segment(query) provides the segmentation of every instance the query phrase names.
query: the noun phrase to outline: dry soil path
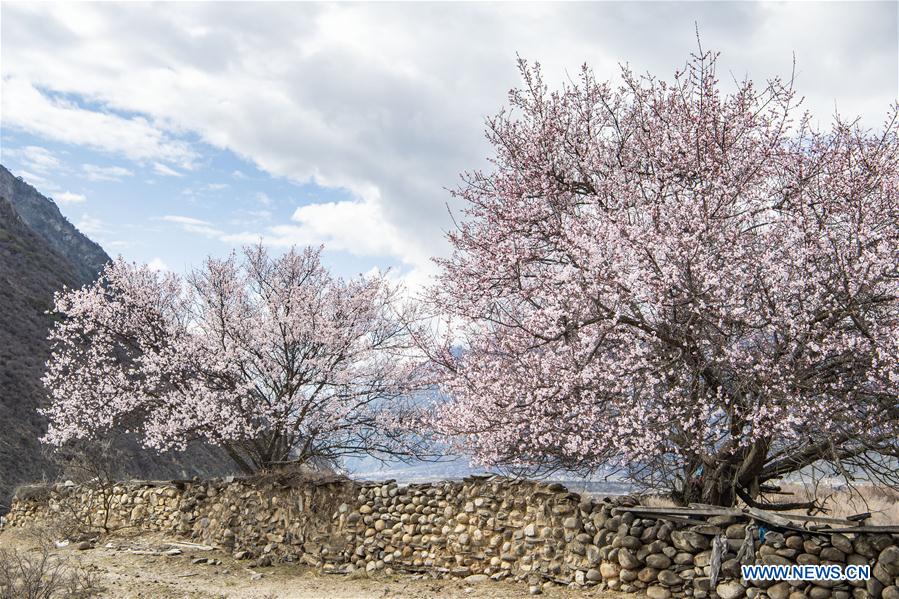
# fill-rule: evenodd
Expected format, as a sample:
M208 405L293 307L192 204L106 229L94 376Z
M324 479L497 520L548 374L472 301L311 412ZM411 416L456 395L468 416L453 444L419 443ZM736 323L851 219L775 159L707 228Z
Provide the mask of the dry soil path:
M112 537L91 549L79 550L71 545L52 549L53 553L74 563L79 562L98 577L103 597L129 599L210 599L214 598L267 599L354 599L385 598L420 599L445 598L508 598L529 597L526 583L488 581L471 585L459 580L444 580L408 575L351 576L325 574L308 567L284 564L268 568L250 568L219 551L204 551L182 546L179 554L167 555L161 553L174 548L168 542L178 540L154 535L137 537ZM542 598L621 599L629 595L593 589L570 589L559 586L545 588ZM33 551L39 546L33 535L19 529L0 531L0 548ZM198 563L202 560L213 563Z

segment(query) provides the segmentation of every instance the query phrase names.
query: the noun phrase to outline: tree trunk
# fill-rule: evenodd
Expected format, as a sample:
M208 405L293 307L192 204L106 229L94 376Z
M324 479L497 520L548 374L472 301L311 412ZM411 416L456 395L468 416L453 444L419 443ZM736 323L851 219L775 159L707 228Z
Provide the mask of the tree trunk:
M680 492L675 494L674 498L677 503L685 506L691 503L701 503L729 507L735 506L737 498L736 487L733 483L733 476L721 475L713 475L698 474L692 477L684 485Z
M229 456L241 472L246 475L252 475L257 471L241 454L241 450L238 443L226 443L222 445Z
M722 456L716 456L714 469L702 465L685 474L683 487L672 494L675 501L683 506L692 503L702 503L727 507L733 507L739 498L738 489L753 499L758 498L760 487L759 477L763 470L766 461L769 444L768 440L761 440L738 452Z

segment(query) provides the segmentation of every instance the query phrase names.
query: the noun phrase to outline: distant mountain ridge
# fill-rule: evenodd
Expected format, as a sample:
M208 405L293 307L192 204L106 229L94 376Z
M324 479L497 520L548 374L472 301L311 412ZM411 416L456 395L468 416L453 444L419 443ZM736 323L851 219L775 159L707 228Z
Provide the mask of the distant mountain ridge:
M32 186L14 175L4 166L0 165L0 197L6 198L27 226L51 248L70 262L81 285L93 281L110 258L100 246L83 234L61 214L56 204L41 194Z
M46 312L53 307L53 292L93 282L109 257L100 246L85 236L64 217L53 202L0 165L0 515L6 511L12 491L20 483L55 478L59 469L45 454L39 440L46 430L46 423L36 410L46 401L46 392L41 381L50 348L47 338L53 317ZM132 476L143 478L181 478L195 475L206 476L228 474L232 465L223 452L204 446L194 447L184 454L173 453L160 455L141 449L133 439L122 438L115 444L116 465Z

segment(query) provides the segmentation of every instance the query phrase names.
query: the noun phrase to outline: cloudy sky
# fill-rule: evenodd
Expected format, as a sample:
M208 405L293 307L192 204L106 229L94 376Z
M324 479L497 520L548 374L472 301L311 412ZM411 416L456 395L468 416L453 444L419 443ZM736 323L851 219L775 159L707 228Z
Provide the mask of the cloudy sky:
M456 185L460 171L484 166L489 149L483 139L484 118L501 109L509 89L518 84L515 55L542 62L549 82L560 81L586 61L601 77L614 79L620 62L667 77L694 51L697 24L705 47L720 50L722 75L760 79L789 73L796 56L798 89L822 125L835 113L861 116L864 125L877 128L897 95L899 22L896 2L691 3L617 2L549 4L303 4L271 3L125 4L31 4L2 2L2 101L0 162L55 199L66 216L111 253L178 271L260 237L273 247L325 243L328 262L344 276L387 267L416 284L430 272L429 257L447 252L443 234L457 209L445 189Z

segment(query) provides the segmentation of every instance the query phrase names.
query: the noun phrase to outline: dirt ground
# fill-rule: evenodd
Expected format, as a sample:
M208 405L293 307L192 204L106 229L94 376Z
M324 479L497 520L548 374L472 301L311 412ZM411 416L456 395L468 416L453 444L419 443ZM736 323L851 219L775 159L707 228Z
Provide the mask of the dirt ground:
M186 546L176 539L153 535L136 537L113 536L98 543L96 548L80 550L71 545L52 549L53 554L94 574L102 590L100 597L138 599L212 599L226 598L255 599L339 599L400 598L404 599L459 598L508 598L529 597L529 589L526 583L488 581L472 584L459 580L437 580L429 576L405 574L367 576L363 574L344 575L326 574L309 567L286 564L265 568L250 568L218 550L205 551ZM630 595L592 589L571 589L553 585L545 588L542 598L621 599ZM39 544L34 535L20 529L8 529L0 532L0 549L35 552ZM193 563L212 559L212 563Z

